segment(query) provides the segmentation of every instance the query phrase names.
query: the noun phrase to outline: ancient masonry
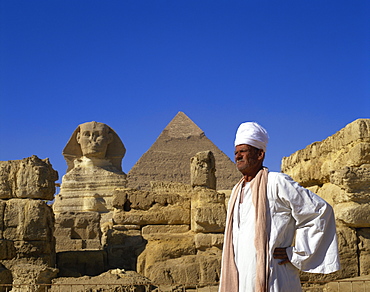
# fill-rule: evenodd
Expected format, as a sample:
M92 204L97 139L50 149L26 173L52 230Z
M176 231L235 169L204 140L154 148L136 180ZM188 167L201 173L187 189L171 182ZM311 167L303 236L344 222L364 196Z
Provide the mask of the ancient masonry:
M52 167L48 159L42 160L35 156L23 159L24 160L0 162L0 284L48 284L58 274L58 269L54 268L56 263L55 240L53 236L54 224L54 216L51 208L45 202L52 199L55 192L55 182L58 178L58 174ZM14 286L12 291L25 291L20 288L17 290ZM5 291L6 287L0 287L0 291Z
M47 159L41 160L35 156L16 161L0 162L0 284L13 284L13 291L25 291L15 284L45 284L90 283L95 290L93 283L115 283L122 285L133 283L154 284L150 287L183 284L190 289L207 286L210 291L217 291L228 192L219 189L229 189L239 178L239 174L227 177L235 168L231 161L209 141L198 127L180 112L165 129L154 144L137 163L128 176L121 169L121 162L126 150L117 134L107 125L94 122L79 125L72 135L63 152L69 169L63 177L61 189L51 209L45 202L53 199L57 174ZM333 205L336 217L342 268L339 272L324 276L319 274L301 274L301 280L334 280L370 274L370 119L359 119L321 142L316 142L282 160L282 171L290 175L304 186L312 190ZM162 172L149 168L156 164L168 169L170 163L175 163L175 155L177 165L171 171ZM30 291L46 291L44 286L34 285ZM136 285L134 291L144 291L144 286ZM171 154L181 145L181 153ZM148 166L149 172L145 172L143 165ZM61 291L54 286L51 291ZM224 180L222 187L217 187ZM178 176L173 175L178 170Z
M334 208L337 225L341 264L341 270L334 275L340 278L349 278L357 276L370 274L370 119L358 119L325 140L313 143L289 156L284 158L282 162L282 171L329 202Z
M191 120L183 113L183 112L179 112L165 128L151 147L137 162L128 173L128 187L146 190L150 190L150 181L176 182L190 184L190 170L189 166L190 160L197 152L209 150L213 152L216 160L216 170L217 188L220 190L230 190L233 186L241 177L234 164L227 155L220 150L208 139L203 131Z

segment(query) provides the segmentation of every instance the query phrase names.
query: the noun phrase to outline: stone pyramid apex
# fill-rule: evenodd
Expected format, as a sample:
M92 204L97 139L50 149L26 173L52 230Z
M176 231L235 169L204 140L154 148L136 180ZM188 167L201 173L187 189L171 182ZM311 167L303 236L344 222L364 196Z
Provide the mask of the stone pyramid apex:
M203 136L204 132L184 113L180 111L176 114L176 115L171 121L165 128L162 133L164 135L168 136L172 138L187 138L191 136Z
M215 145L208 139L203 131L183 112L178 112L162 132L151 147L142 156L128 173L128 187L146 190L150 190L150 186L151 182L171 182L187 184L190 186L190 160L197 152L206 151L212 151L216 161L216 168L217 188L221 190L232 189L235 183L240 180L241 174L236 168L233 162Z

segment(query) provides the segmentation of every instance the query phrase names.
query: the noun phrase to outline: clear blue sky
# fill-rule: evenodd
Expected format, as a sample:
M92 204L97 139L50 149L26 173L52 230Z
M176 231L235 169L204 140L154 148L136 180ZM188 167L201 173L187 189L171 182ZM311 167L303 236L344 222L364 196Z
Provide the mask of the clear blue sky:
M262 124L271 136L265 164L273 170L280 170L281 159L315 141L321 141L357 118L370 118L370 50L369 29L370 1L314 0L286 0L282 1L246 0L241 1L195 0L100 0L57 0L33 1L0 0L0 86L1 104L0 127L0 160L16 160L35 155L41 158L48 157L61 178L67 167L61 152L78 124L90 121L106 123L114 129L121 138L127 149L122 168L127 173L135 163L151 146L164 128L180 110L189 116L222 151L232 158L234 133L241 122L254 120Z

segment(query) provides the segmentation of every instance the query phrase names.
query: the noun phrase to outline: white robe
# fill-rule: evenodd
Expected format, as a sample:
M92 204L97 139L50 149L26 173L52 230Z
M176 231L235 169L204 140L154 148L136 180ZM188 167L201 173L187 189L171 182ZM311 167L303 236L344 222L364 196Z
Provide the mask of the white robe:
M339 261L334 214L331 206L317 195L302 187L285 174L273 172L269 172L267 188L268 210L269 252L269 264L270 268L269 281L269 292L292 292L301 291L301 287L298 270L314 273L330 273L339 270ZM233 241L235 260L239 277L239 292L254 292L255 264L254 231L254 208L251 197L251 192L248 185L240 192L245 194L242 204L239 204L240 194L235 203L233 218ZM278 247L287 247L287 253L291 263L283 265L277 265L281 260L273 259L273 250ZM293 245L294 236L295 240Z

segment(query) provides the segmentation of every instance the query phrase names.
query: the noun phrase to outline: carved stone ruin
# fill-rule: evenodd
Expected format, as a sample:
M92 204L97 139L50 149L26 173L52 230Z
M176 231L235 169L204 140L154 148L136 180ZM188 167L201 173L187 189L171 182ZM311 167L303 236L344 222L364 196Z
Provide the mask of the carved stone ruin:
M113 193L116 188L125 187L127 183L126 174L122 172L121 163L125 153L125 148L121 140L112 128L103 123L90 122L79 125L75 130L63 151L68 167L67 172L63 177L60 192L55 198L53 209L56 217L55 234L57 241L57 251L103 250L101 228L102 223L109 221L111 217ZM60 260L64 258L61 253Z
M112 231L107 238L108 248L113 251L108 253L108 261L124 268L135 267L139 273L150 279L155 283L164 285L179 284L192 284L197 283L201 286L212 285L217 285L220 269L221 249L223 241L223 234L226 216L225 201L225 195L214 190L215 186L215 179L208 180L214 175L214 161L212 152L199 152L191 159L193 163L192 170L193 185L154 183L152 191L143 191L132 189L117 189L115 193L113 222ZM124 254L132 256L131 264L124 262L129 258Z
M56 263L55 240L53 236L54 222L54 216L52 210L44 200L51 200L55 192L55 182L58 178L58 174L52 167L48 159L41 160L36 155L22 160L0 162L0 284L13 284L13 291L25 291L15 284L46 284L51 283L51 279L55 277L59 269L54 268ZM33 291L44 291L44 287L35 285Z
M127 183L126 174L122 172L121 163L123 157L125 153L125 148L122 142L116 133L106 124L94 122L89 122L79 125L75 130L63 151L68 167L67 172L63 177L60 192L56 197L53 206L55 214L68 211L79 212L95 211L101 213L106 213L112 210L112 197L114 188L121 187L125 187Z
M305 187L310 189L329 202L334 208L337 226L341 264L341 270L327 276L320 276L309 274L303 275L304 279L351 278L370 274L370 119L358 119L336 133L322 141L313 143L289 156L284 158L282 162L282 171L288 174Z
M190 168L191 180L191 186L194 187L200 186L201 187L205 187L216 190L216 178L215 174L216 170L216 165L214 156L211 151L204 151L202 152L198 152L195 156L191 158Z

